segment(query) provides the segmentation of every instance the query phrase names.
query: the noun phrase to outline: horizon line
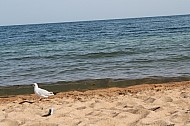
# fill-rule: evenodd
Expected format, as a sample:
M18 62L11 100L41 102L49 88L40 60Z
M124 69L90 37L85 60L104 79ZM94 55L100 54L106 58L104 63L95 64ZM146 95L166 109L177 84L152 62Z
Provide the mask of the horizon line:
M83 22L87 22L100 21L115 20L120 20L131 19L135 19L148 18L163 17L179 16L186 16L190 15L190 14L174 14L172 15L163 15L149 16L135 17L118 18L113 18L103 19L99 19L85 20L68 21L58 22L51 22L37 23L33 23L19 24L2 25L0 25L0 27L17 26L21 26L32 25L41 25L50 24L54 24L69 23Z

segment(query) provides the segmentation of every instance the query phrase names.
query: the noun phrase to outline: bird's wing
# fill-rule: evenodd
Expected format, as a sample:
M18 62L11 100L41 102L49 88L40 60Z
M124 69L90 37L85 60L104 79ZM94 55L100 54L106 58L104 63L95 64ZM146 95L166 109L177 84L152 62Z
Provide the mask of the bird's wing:
M50 92L44 89L38 88L38 93L41 95L48 96L53 93L51 92Z

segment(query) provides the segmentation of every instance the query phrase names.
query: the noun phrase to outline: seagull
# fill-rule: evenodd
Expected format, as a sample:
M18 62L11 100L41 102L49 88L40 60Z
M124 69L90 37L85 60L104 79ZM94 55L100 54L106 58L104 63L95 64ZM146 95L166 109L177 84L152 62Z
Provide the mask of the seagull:
M48 98L50 96L54 95L53 92L50 92L44 89L39 88L37 83L35 83L33 84L34 88L34 93L41 98L44 97L44 98Z

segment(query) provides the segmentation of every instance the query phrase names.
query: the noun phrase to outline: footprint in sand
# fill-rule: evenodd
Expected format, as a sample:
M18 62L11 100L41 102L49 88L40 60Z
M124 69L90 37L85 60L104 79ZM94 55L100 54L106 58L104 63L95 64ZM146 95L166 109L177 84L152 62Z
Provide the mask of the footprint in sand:
M2 121L1 119L0 126L19 126L19 123L16 121L11 120L7 119L3 119Z
M157 99L150 97L146 99L143 101L146 103L152 103Z
M149 120L144 119L146 120L141 120L140 122L135 125L140 126L174 126L174 124L172 123L167 122L163 120L157 120L155 121L147 119Z
M170 120L171 122L178 123L184 123L184 125L189 122L190 118L190 117L189 113L178 113L174 115L173 115Z
M58 124L52 123L43 123L39 122L41 123L35 123L28 126L60 126Z
M174 100L170 97L166 97L168 96L164 97L161 99L161 100L165 102L172 102Z

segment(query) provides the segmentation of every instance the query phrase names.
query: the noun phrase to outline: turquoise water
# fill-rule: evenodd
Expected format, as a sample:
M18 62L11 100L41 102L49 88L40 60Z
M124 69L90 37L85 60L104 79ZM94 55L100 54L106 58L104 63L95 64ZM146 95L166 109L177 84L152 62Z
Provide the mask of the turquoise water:
M53 83L61 81L73 81L91 79L103 79L107 78L118 79L136 79L154 76L169 77L175 77L190 76L190 15L184 15L180 16L155 17L143 18L125 19L78 22L62 23L48 24L30 25L10 26L0 26L0 86L11 85L26 85L34 82L47 83Z

